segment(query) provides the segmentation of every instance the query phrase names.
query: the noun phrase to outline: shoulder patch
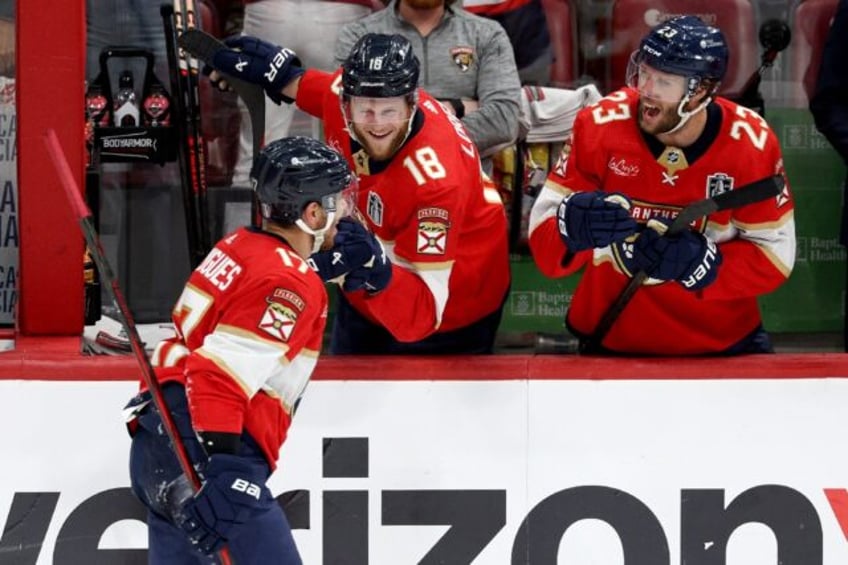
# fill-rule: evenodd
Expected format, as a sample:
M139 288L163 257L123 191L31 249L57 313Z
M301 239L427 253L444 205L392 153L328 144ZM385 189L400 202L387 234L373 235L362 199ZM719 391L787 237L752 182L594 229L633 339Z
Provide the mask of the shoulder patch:
M444 255L446 251L447 237L450 224L448 211L441 208L431 207L419 209L417 214L418 224L417 252L422 254L439 255Z
M266 298L268 305L258 325L259 328L280 341L288 341L295 327L299 313L305 309L305 302L296 292L281 288L276 288L271 295Z

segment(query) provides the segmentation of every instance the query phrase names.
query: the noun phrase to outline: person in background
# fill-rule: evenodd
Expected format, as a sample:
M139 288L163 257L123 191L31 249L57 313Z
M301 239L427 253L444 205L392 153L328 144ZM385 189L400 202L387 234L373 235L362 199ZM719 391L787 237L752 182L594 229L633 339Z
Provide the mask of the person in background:
M814 93L810 101L810 109L813 115L817 129L825 136L843 160L848 166L848 67L845 62L848 58L848 0L839 0L834 18L826 39ZM843 192L842 215L840 234L840 243L844 246L848 246L848 176L846 176ZM844 349L848 352L848 305L843 314L845 323L844 334Z
M177 335L158 344L150 358L167 404L190 460L200 474L201 488L192 495L148 392L143 389L127 406L131 431L130 472L132 491L148 509L149 563L163 564L209 563L207 556L227 547L234 563L301 563L286 517L266 485L288 433L295 410L319 357L329 302L324 284L306 261L326 241L331 241L341 217L352 208L352 175L346 161L329 147L312 138L298 137L272 141L258 155L251 173L262 216L261 228L242 227L224 237L191 275L172 313ZM369 250L376 242L363 237L356 245Z
M482 173L478 152L464 124L419 86L420 64L408 39L399 35L368 33L356 43L341 69L333 73L301 68L295 52L254 38L245 37L227 41L233 51L220 51L209 64L223 73L261 86L274 102L296 102L299 107L322 120L329 145L344 154L359 178L358 211L386 250L372 258L348 252L345 239L337 237L332 250L311 257L322 278L339 282L341 289L331 337L332 354L369 353L491 353L510 282L506 217L498 192ZM209 79L219 80L216 72Z
M333 56L333 45L341 27L345 24L356 21L370 13L378 0L305 0L243 0L243 26L239 31L245 35L253 36L277 43L283 43L296 51L306 66L327 71L337 69ZM238 155L234 170L233 185L246 187L253 154L250 121L246 110L239 99L241 114ZM278 105L268 102L265 109L265 140L277 139L289 135L295 115L295 107L288 105ZM316 123L311 123L308 131L297 130L298 134L321 137ZM236 31L234 24L227 29L230 34ZM233 22L238 20L232 15L226 21Z
M521 85L548 86L551 78L551 66L553 59L553 53L546 15L541 0L463 0L463 8L471 13L494 20L501 24L506 32L512 45Z
M503 28L497 22L468 13L454 0L391 0L385 9L346 25L340 30L335 49L336 63L341 64L346 60L356 42L367 33L400 34L409 41L422 63L421 87L439 100L462 121L480 153L484 158L513 143L518 135L518 122L520 83L511 44Z
M531 211L529 243L536 265L548 277L560 277L585 269L567 313L567 326L582 341L592 336L602 316L636 272L643 271L650 276L618 318L602 342L603 351L626 354L681 355L772 352L770 340L763 327L756 297L777 289L790 276L795 260L794 206L788 183L777 197L743 207L711 214L676 236L662 236L665 226L688 204L775 175L785 175L779 142L763 118L750 110L715 95L728 65L728 47L721 31L693 16L678 16L655 27L643 39L629 66L627 85L577 113L572 134Z

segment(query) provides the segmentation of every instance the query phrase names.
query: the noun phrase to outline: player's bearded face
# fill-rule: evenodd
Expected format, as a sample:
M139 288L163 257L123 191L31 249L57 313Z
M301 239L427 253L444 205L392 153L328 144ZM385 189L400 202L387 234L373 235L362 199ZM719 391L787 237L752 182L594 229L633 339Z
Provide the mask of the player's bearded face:
M349 117L354 134L371 158L378 160L384 160L390 158L400 147L407 135L412 109L406 97L402 96L386 98L371 98L352 96L349 103Z
M654 135L659 134L672 130L682 119L678 113L678 107L686 92L686 78L682 76L661 72L645 64L639 64L638 73L632 86L637 89L640 95L638 108L639 112L638 118L640 127L646 132Z

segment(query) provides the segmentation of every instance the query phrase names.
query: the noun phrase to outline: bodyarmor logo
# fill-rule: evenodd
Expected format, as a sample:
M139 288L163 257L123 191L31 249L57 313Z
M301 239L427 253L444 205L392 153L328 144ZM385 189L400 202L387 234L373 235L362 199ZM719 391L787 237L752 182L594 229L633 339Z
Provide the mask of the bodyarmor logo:
M718 195L732 190L734 182L734 179L724 173L715 173L707 177L706 193L708 198L712 198Z

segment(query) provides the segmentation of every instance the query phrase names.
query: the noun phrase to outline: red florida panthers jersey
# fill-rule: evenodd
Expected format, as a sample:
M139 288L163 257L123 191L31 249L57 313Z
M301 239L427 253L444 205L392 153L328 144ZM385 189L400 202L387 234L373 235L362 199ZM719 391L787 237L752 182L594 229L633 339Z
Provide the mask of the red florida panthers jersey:
M282 239L263 231L241 228L220 241L191 275L173 310L173 319L178 336L157 345L151 360L160 381L177 380L185 383L194 429L240 434L245 429L258 442L273 470L290 424L293 408L303 392L317 361L327 316L327 295L322 281L301 257Z
M685 205L784 172L779 142L764 120L752 110L718 97L709 111L717 132L709 145L689 163L684 150L670 146L652 151L638 126L638 93L625 88L582 110L576 118L572 134L532 209L530 224L530 245L537 267L549 277L559 277L586 267L568 310L567 324L578 335L591 335L603 314L625 286L632 273L627 269L627 254L632 251L632 241L577 253L566 263L566 249L556 226L556 209L563 197L573 191L600 190L625 194L632 200L631 215L642 224L653 218L673 219ZM716 281L699 292L690 292L675 281L648 280L614 324L603 344L613 351L666 355L720 352L748 335L761 321L756 297L776 289L789 277L795 258L794 207L788 184L780 195L762 202L710 215L691 226L717 243L723 258Z
M394 266L392 280L387 288L375 296L368 296L363 290L347 294L351 304L363 315L386 328L400 341L418 341L437 331L447 331L466 326L497 310L503 301L509 285L508 234L505 211L496 188L482 173L476 148L459 120L448 114L436 100L421 90L417 112L423 115L422 124L391 159L376 166L364 151L353 146L339 103L340 71L332 74L308 70L301 80L296 101L299 107L323 120L328 144L344 155L359 178L358 207L368 226L382 242Z

